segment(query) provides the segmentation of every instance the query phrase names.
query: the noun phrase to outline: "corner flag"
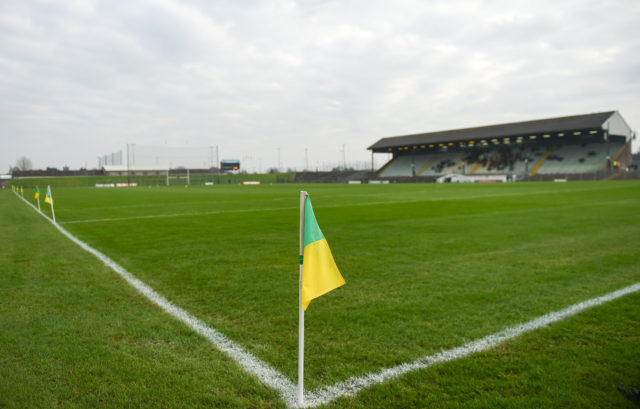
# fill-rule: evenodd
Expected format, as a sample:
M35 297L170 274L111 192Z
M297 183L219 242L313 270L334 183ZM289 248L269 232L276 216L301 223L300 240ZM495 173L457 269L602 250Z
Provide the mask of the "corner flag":
M302 408L304 405L304 315L310 301L346 284L336 265L327 242L317 223L309 197L306 191L300 191L300 235L299 254L300 258L299 275L299 329L298 352L298 378L297 393L298 403Z
M54 208L53 201L51 193L50 187L48 184L45 197L45 203L49 203L51 207L52 219L55 224L56 220Z
M45 198L45 203L49 203L49 204L53 205L53 200L51 195L50 186L47 186L47 188Z
M301 285L301 306L304 311L312 300L325 294L347 283L346 282L339 271L333 257L327 241L318 225L308 194L305 199L304 210L304 242L303 261Z
M41 211L39 198L40 194L40 192L38 186L35 187L35 192L34 197L37 202L38 207L38 211Z

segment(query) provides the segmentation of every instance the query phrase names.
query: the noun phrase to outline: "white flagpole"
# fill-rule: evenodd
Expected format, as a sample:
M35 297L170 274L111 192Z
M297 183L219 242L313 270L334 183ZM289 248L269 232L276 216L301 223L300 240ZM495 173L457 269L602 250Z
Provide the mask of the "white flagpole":
M39 195L37 199L38 211L41 212L40 206Z
M305 200L307 195L307 191L300 191L300 223L299 256L299 301L298 305L299 309L299 343L298 366L298 387L297 392L298 402L301 407L304 403L304 388L303 384L304 372L304 311L301 305L301 292L303 259L304 241L304 230L305 208Z
M51 209L53 221L54 223L56 222L54 208L53 204L53 200L51 190L49 185L48 184L47 191L49 193Z

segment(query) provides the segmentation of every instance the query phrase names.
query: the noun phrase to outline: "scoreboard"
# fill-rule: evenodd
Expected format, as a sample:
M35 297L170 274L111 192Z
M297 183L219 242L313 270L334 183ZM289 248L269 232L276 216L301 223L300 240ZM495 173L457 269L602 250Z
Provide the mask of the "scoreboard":
M235 172L239 171L240 167L240 161L236 159L223 159L220 163L220 167L221 171L226 172Z

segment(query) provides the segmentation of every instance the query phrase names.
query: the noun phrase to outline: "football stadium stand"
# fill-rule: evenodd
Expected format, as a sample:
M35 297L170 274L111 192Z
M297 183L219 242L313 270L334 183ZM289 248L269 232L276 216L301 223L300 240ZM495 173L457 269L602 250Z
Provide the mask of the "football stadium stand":
M392 153L392 159L376 172L376 176L382 178L437 178L448 175L508 175L518 179L566 177L572 175L591 175L595 178L606 177L608 173L627 169L632 165L631 152L631 141L635 135L620 114L616 111L598 113L443 131L382 138L368 148L373 153Z

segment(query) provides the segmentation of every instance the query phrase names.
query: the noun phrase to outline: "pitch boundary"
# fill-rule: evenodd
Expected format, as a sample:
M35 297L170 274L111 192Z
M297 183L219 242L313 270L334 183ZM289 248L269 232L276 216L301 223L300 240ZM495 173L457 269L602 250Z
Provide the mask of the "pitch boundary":
M332 385L305 392L303 407L311 408L328 403L345 396L352 396L369 387L392 380L406 374L438 364L466 357L479 352L483 352L526 333L568 318L590 308L609 302L640 290L639 282L609 293L577 303L560 310L551 312L527 322L506 328L500 331L455 348L444 350L436 354L424 356L410 362L383 369L361 376L356 376ZM148 299L172 316L185 324L190 328L210 341L214 346L234 360L245 371L256 376L263 384L277 392L286 405L291 408L301 407L297 401L297 389L294 383L281 373L250 353L223 334L174 304L105 255L77 238L40 211L23 197L15 194L40 214L64 235L77 245L97 258L110 268Z

